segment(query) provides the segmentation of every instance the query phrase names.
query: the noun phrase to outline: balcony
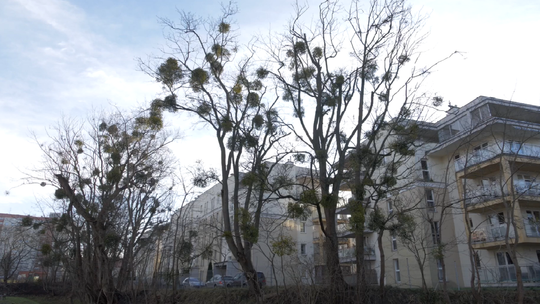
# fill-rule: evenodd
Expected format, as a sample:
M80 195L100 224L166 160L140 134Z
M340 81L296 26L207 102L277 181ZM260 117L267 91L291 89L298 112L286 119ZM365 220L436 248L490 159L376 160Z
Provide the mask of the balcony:
M506 187L503 187L502 192L500 187L488 187L480 188L473 190L468 189L466 195L465 204L468 208L478 204L491 202L501 198L504 196L509 196L510 194L506 189ZM528 183L516 181L514 187L514 194L519 198L523 199L524 196L540 197L540 183L532 182L534 183ZM493 207L494 204L486 204L480 207L489 206ZM502 203L502 200L499 200L498 203ZM493 202L496 204L498 202Z
M540 196L540 183L532 182L533 183L522 182L520 183L516 183L514 187L516 195L525 196Z
M484 187L486 188L481 188L474 190L467 190L467 197L465 201L466 205L473 205L490 201L494 200L503 196L503 193L499 187ZM508 195L508 191L504 191L504 195Z
M464 169L488 160L493 158L501 154L501 145L491 144L484 149L478 150L472 152L466 157L462 157L454 161L455 167L456 172L460 171ZM504 150L503 148L502 153L511 155L522 156L535 157L540 158L540 146L524 143L520 145L513 145L509 143L504 145Z
M350 263L355 262L356 258L356 247L351 247L353 248L340 249L338 252L339 258L341 263L345 263L350 262ZM366 246L364 248L364 260L368 261L372 261L376 260L375 251L374 247Z
M338 226L337 237L340 238L355 238L355 233L348 228L344 228L340 229Z
M479 271L480 281L485 284L499 284L512 283L516 282L516 272L515 265L503 265L505 266L486 267L482 267ZM522 278L524 283L536 283L540 282L540 263L535 263L524 266L520 266L522 274Z
M528 219L524 219L524 227L525 233L527 237L538 238L540 238L540 223L535 223Z
M476 246L478 250L480 247L484 248L492 246L496 246L501 245L501 243L505 241L507 229L506 225L499 226L488 226L482 227L475 229L472 233L472 241L474 245L480 245ZM510 226L509 235L509 239L514 239L515 235L514 230Z

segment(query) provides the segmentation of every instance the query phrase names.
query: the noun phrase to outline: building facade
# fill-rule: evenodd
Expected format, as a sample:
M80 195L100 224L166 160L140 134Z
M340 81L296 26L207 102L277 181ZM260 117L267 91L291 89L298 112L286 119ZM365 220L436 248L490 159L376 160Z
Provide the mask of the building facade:
M540 184L537 180L540 173L540 107L482 96L460 108L451 107L444 118L434 123L415 122L418 126L414 155L401 160L395 174L400 176L394 188L374 203L367 203L366 224L375 209L380 210L388 220L387 227L381 231L375 231L366 226L364 233L364 264L368 283L377 284L384 270L385 285L413 288L440 288L444 285L451 289L466 288L479 281L483 286L513 286L519 278L527 285L540 286ZM256 270L264 272L269 285L293 282L315 283L324 281L325 261L323 246L324 239L320 226L318 215L314 214L304 221L287 217L287 206L290 200L277 198L264 205L258 242L253 248L252 255ZM212 274L233 275L242 271L230 252L224 238L220 185L216 185L179 210L171 222L178 227L183 221L182 238L192 244L192 256L184 261L185 274L207 281L210 269ZM354 284L356 276L356 249L355 236L350 230L347 202L352 195L347 187L343 187L342 200L336 213L337 219L341 268L348 282ZM294 253L284 256L277 255L272 245L283 239L289 240L295 247ZM290 165L290 175L298 179L306 170ZM383 144L391 145L391 139ZM163 245L164 250L172 245Z
M174 268L172 255L166 252L179 251L183 244L190 247L189 253L176 261L181 277L194 277L204 282L210 279L212 275L218 274L233 276L243 271L229 249L224 236L223 215L221 195L221 184L217 184L204 192L191 202L183 206L173 215L167 239L163 241L162 250L162 268ZM275 194L269 194L262 207L258 237L258 241L253 246L251 253L254 266L256 270L265 274L267 285L281 285L298 281L309 283L313 267L313 223L311 217L304 219L293 219L288 216L288 205L292 200L281 198ZM291 164L284 164L275 169L280 175L285 172L293 181L303 172L302 168L296 167ZM291 194L297 190L297 186L282 190L281 195ZM231 224L234 211L231 203L229 213L231 217ZM291 248L284 248L284 255L280 251L283 245ZM233 182L231 176L229 185Z
M421 207L411 211L417 223L414 238L407 240L389 232L385 238L386 268L386 283L391 285L420 287L424 278L428 287L437 288L446 283L449 288L470 287L472 279L481 281L482 286L514 286L519 272L525 285L540 285L540 236L539 232L540 214L540 187L536 181L540 172L540 107L481 96L461 108L452 107L444 118L435 123L419 123L422 135L415 156L404 166L414 169L394 197L389 197L386 204L381 204L387 213L397 209L413 205Z
M471 287L472 278L484 286L514 286L520 273L525 285L540 286L540 185L537 181L540 174L540 107L482 96L460 108L451 107L446 116L435 123L417 122L418 132L413 156L401 161L395 175L400 176L394 189L377 200L376 207L388 218L387 230L382 231L382 235L366 228L364 235L365 265L368 283L377 283L381 274L381 256L384 256L384 284L405 287L442 288L443 283L449 288ZM337 219L340 242L340 259L345 277L354 281L356 271L354 261L356 247L353 235L349 230L346 198L352 196L344 186L344 199L338 212ZM324 266L322 247L322 235L315 219L315 258L322 274ZM398 214L405 214L414 222L404 225L398 222L405 219ZM367 203L366 224L375 205ZM384 165L378 175L383 175ZM380 236L382 247L377 244ZM384 143L392 145L392 139Z

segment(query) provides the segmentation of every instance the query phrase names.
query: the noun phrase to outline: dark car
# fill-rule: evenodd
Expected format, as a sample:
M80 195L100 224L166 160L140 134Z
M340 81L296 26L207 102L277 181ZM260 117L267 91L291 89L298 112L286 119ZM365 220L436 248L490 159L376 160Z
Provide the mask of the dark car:
M182 286L187 288L191 287L194 288L198 288L203 287L206 285L198 279L193 277L189 277L183 280L185 281L182 282Z
M233 277L234 280L230 286L243 287L248 285L247 279L245 273L240 273L236 275ZM266 281L264 273L260 272L257 272L257 276L258 282L260 287L266 286Z
M234 280L232 276L228 276L217 275L213 276L210 280L206 282L206 286L211 287L231 287Z

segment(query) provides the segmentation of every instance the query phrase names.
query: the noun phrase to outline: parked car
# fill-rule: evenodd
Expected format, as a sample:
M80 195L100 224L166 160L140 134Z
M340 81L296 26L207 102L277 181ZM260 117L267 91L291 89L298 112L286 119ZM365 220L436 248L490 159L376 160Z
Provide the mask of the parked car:
M206 286L211 287L228 287L232 286L233 281L234 281L232 276L228 276L216 275L215 276L210 279L210 280L206 282Z
M233 279L234 279L231 285L232 286L240 287L244 287L248 285L247 279L245 273L240 273L236 275L235 275ZM257 276L258 282L260 287L266 286L266 281L264 273L260 272L257 272Z
M193 277L189 277L183 280L182 285L184 287L190 288L188 287L194 288L198 288L203 287L206 285L198 279Z

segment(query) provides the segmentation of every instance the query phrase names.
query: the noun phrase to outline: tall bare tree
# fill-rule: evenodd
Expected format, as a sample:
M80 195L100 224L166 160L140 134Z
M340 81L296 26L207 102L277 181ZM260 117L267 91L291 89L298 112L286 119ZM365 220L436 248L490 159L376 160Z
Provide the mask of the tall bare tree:
M257 241L261 210L265 200L265 187L261 184L270 174L272 166L264 162L268 160L279 161L281 157L274 157L273 150L277 144L286 134L281 131L275 101L266 97L267 90L262 81L267 75L266 71L252 69L252 59L255 51L250 47L240 48L235 31L232 26L232 20L237 8L230 4L223 7L221 16L216 19L200 19L188 13L182 12L178 23L167 19L161 19L168 32L167 40L169 45L166 58L156 69L147 63L141 63L142 68L162 83L165 91L165 98L154 100L155 105L174 112L178 111L191 114L207 127L214 131L221 166L217 178L222 187L222 208L224 224L224 235L229 248L247 276L251 290L260 298L261 294L255 269L251 259L251 248ZM232 175L232 181L228 178Z
M62 216L56 221L57 229L69 235L69 250L73 261L69 270L75 291L82 301L96 303L115 303L120 299L133 275L135 257L146 244L145 240L152 227L158 223L160 214L170 208L168 198L173 185L171 177L173 162L166 146L176 137L162 131L161 112L154 107L149 113L137 113L133 115L125 115L118 112L110 115L102 115L90 118L87 123L65 120L58 124L48 141L40 143L44 160L38 176L43 186L50 184L56 187L55 196L60 202L66 202Z
M348 181L356 199L348 206L353 212L351 219L353 230L356 234L358 279L359 286L365 286L365 276L363 270L363 235L367 205L366 189L378 181L382 189L391 185L396 181L390 178L376 181L375 177L382 167L387 167L388 178L397 167L383 163L384 157L391 155L386 146L387 139L404 130L414 134L414 121L421 113L416 94L420 82L427 75L431 67L416 69L414 63L418 56L417 48L423 37L420 33L421 20L415 17L406 2L401 0L385 1L374 0L365 6L359 1L352 1L344 6L337 1L325 1L319 5L317 18L307 26L305 19L310 8L298 6L287 32L278 39L271 37L268 43L273 64L267 68L277 80L283 91L283 99L289 102L296 120L291 129L298 141L304 145L298 152L303 152L312 170L312 193L310 203L316 206L325 238L325 251L328 280L338 291L344 287L342 271L339 265L336 214L340 189ZM402 151L407 153L412 141L394 143L394 152Z

